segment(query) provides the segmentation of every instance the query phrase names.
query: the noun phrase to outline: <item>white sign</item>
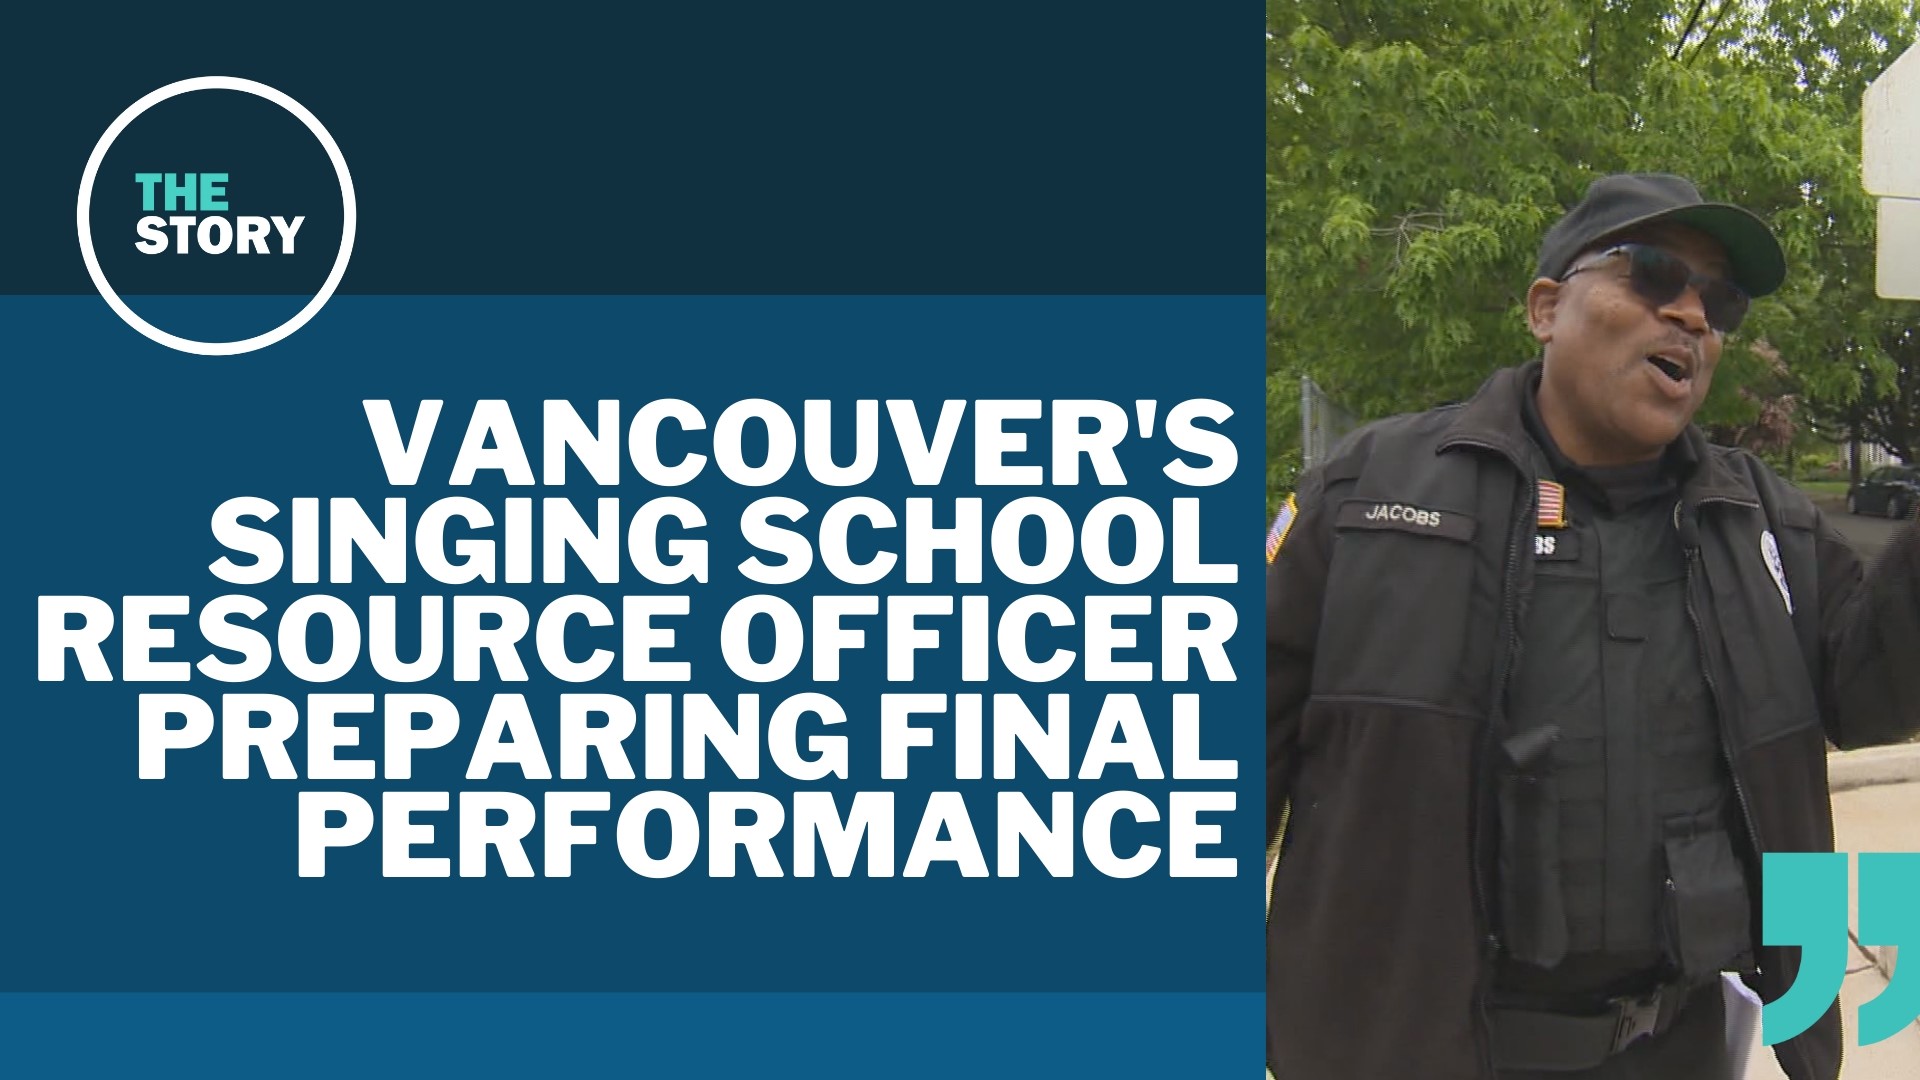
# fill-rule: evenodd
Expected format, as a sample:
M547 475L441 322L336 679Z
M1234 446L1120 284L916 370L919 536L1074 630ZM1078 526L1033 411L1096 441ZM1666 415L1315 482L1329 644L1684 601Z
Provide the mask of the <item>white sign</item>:
M1879 204L1876 244L1876 294L1883 299L1920 299L1920 199L1881 198Z
M1880 197L1876 246L1876 293L1886 299L1920 299L1920 47L1911 47L1869 85L1863 100L1863 142L1862 181L1867 193Z

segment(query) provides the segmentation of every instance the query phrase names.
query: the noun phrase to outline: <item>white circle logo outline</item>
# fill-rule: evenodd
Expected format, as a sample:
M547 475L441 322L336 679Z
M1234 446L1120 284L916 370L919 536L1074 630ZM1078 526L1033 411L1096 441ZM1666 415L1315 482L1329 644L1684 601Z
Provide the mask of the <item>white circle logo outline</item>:
M228 356L254 351L277 343L301 328L328 302L343 277L351 255L357 225L357 205L350 171L334 138L308 109L281 91L258 82L230 76L203 76L170 83L143 96L119 115L100 138L87 161L79 189L76 218L79 243L85 265L97 290L121 319L146 338L174 350L207 356ZM298 313L274 329L250 338L226 342L206 342L177 336L157 328L135 313L109 284L99 264L90 233L90 202L98 170L111 145L130 123L154 105L174 97L201 90L230 90L250 94L278 105L303 123L322 145L336 173L343 202L343 231L335 262L321 289Z

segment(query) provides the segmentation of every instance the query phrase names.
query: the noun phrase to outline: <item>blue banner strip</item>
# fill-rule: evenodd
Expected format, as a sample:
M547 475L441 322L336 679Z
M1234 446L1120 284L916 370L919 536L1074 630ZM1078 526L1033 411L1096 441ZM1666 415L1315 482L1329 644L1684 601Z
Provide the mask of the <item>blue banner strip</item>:
M1083 1077L1258 1076L1262 1054L1263 998L1259 993L603 993L0 993L0 1070L15 1076L63 1076L189 1074L197 1077L566 1076L589 1070L623 1076L933 1078Z

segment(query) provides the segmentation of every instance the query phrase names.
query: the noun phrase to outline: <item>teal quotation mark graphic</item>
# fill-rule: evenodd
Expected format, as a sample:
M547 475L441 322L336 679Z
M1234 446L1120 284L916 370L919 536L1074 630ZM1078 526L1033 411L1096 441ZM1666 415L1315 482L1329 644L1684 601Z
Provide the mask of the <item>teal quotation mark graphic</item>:
M1847 854L1841 853L1763 853L1762 942L1768 945L1801 947L1801 961L1797 977L1786 993L1762 1008L1762 1041L1769 1046L1790 1039L1808 1029L1836 1000L1847 971L1849 955ZM1906 947L1908 957L1920 957L1920 853L1863 853L1859 855L1859 933L1862 944ZM1899 975L1904 970L1920 967L1919 960L1896 966L1888 987L1859 1009L1859 1044L1865 1046L1887 1039L1920 1017L1920 974Z

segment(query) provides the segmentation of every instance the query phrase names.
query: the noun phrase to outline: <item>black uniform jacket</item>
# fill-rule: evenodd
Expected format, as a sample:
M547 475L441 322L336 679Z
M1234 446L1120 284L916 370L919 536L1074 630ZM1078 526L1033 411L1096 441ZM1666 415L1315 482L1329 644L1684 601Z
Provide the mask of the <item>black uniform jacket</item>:
M1531 370L1501 370L1467 403L1366 426L1300 480L1296 517L1270 569L1268 591L1268 835L1287 822L1268 915L1268 1056L1277 1080L1489 1080L1484 1007L1499 938L1498 914L1489 905L1499 854L1493 765L1533 570L1540 452L1524 432L1521 401ZM1691 427L1671 450L1691 466L1674 519L1687 551L1687 600L1747 831L1760 851L1832 851L1833 835L1825 765L1828 739L1843 748L1900 740L1920 727L1920 540L1909 525L1864 581L1858 559L1807 499L1746 452L1711 446ZM1775 1048L1791 1080L1835 1080L1842 1046L1838 1006L1806 1033ZM1796 974L1800 951L1754 942L1761 971L1749 980L1765 1001L1783 995ZM1757 908L1761 880L1757 852L1743 851Z

